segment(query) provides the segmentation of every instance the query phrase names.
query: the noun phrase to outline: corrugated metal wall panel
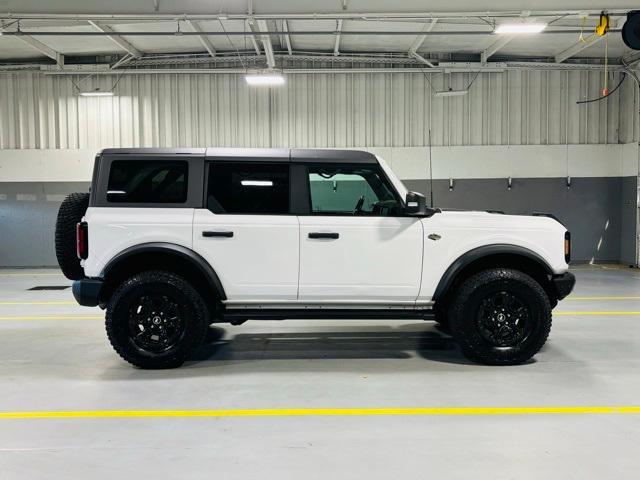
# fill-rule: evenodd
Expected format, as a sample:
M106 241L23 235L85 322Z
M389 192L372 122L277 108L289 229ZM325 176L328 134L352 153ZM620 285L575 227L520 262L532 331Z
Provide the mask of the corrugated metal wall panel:
M21 73L0 75L0 148L91 148L136 146L196 146L395 147L428 145L430 129L432 144L440 146L485 145L598 144L631 141L636 130L633 105L636 95L631 81L608 101L576 106L576 100L598 97L602 83L602 73L593 71L530 71L475 74L367 73L356 74L288 75L286 86L278 88L249 88L240 75L161 74L153 75L104 76L89 78ZM117 82L117 95L111 98L77 97L74 83L84 89L99 87L109 89ZM433 96L432 90L461 89L474 82L467 96L438 98ZM616 85L619 79L616 73L609 81L610 86Z

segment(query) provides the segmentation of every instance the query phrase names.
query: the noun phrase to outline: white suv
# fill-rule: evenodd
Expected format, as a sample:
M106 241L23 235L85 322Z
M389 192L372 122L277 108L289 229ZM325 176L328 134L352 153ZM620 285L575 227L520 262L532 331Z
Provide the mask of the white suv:
M570 235L558 221L548 216L511 216L498 213L453 211L427 208L424 196L407 190L381 158L363 151L275 149L107 149L96 155L91 194L71 194L61 206L56 231L56 251L62 271L74 281L73 293L80 305L105 307L107 334L115 350L127 361L142 368L164 368L180 366L203 340L209 324L217 322L241 323L249 319L434 319L453 334L466 357L488 364L516 364L528 360L543 346L551 327L551 309L572 290L576 279L568 270Z

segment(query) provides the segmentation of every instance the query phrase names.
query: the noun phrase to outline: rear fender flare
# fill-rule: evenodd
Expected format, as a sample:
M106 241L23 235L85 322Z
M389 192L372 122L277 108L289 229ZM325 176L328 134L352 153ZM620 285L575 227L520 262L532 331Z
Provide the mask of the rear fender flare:
M106 265L99 276L104 279L108 278L110 273L129 259L137 255L147 253L160 253L164 252L178 257L196 267L198 271L204 275L209 285L217 294L221 300L226 300L226 295L222 284L216 272L204 258L189 248L176 244L164 242L153 242L136 245L128 248L122 251L112 258ZM157 269L161 269L160 265Z

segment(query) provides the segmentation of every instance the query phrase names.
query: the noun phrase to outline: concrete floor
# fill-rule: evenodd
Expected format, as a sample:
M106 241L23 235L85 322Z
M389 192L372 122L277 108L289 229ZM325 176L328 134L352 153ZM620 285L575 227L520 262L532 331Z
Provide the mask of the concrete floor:
M168 371L143 371L132 368L117 357L106 340L101 311L73 305L71 291L27 291L35 285L69 285L55 270L0 270L0 412L79 410L153 410L311 408L343 407L616 406L640 405L640 272L628 269L581 266L574 269L578 279L576 292L558 306L549 342L531 364L515 367L488 367L467 363L450 338L429 322L403 321L326 321L250 322L238 327L213 328L210 340L184 368ZM0 479L136 478L191 479L209 475L227 480L259 478L297 479L412 478L572 479L637 478L639 465L640 414L537 415L353 416L173 418L0 419Z

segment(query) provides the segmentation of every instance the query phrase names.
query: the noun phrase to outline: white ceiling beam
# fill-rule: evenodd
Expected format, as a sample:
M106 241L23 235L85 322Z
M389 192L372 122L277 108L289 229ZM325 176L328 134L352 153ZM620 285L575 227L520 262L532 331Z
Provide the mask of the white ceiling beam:
M501 35L499 39L494 42L481 53L481 63L486 63L490 57L496 53L514 39L516 38L516 35Z
M111 69L116 69L121 66L127 63L128 63L135 58L134 56L130 54L126 54L126 55L119 59L116 63L111 66Z
M248 17L246 18L246 22L250 31L253 31L253 27L255 21L253 17L253 0L248 0L247 11ZM261 51L254 35L250 35L250 40L257 54L261 56Z
M408 52L409 56L413 56L418 50L422 45L427 37L426 35L420 35L415 38L410 47ZM432 18L430 23L425 24L422 30L423 32L427 33L432 31L438 21L438 18Z
M521 16L516 5L511 5L509 10L469 10L463 9L453 10L429 10L372 12L368 10L356 10L348 11L326 8L322 12L316 7L304 13L305 2L296 2L303 5L303 9L289 8L287 12L255 13L249 10L245 13L218 12L205 14L199 13L191 13L181 10L179 17L199 21L224 19L237 20L244 20L250 18L272 20L290 19L305 20L334 20L339 18L355 20L370 19L393 19L421 21L425 18L458 19L501 17L508 17L515 18ZM103 21L119 20L134 21L142 20L175 21L177 17L176 13L140 13L134 14L120 13L121 9L114 5L110 11L98 14L37 12L21 13L4 11L0 13L0 19L13 20L19 18L25 20L65 20L84 21L88 20ZM586 15L597 21L602 9L601 5L600 8L559 9L545 10L531 10L530 16L545 17L552 19L562 16L571 16L575 18ZM626 16L631 4L627 1L623 8L608 8L607 10L611 16ZM531 2L523 2L529 10ZM109 10L109 5L105 4L104 10ZM326 6L332 2L324 2Z
M586 40L577 42L572 45L559 53L555 57L555 63L561 63L577 54L582 51L601 42L604 38L604 36L593 35L593 36Z
M286 45L288 52L289 55L292 55L292 47L290 35L288 33L289 31L288 24L287 20L283 20L283 31L286 32L284 37Z
M601 42L606 37L592 34L585 40L580 40L559 53L554 58L556 63L561 63L574 56L580 52ZM615 29L621 22L616 18L611 18L611 24L610 28Z
M338 32L335 39L333 54L334 56L338 56L339 55L339 51L341 35L340 33L342 29L343 22L342 18L337 21L336 31Z
M124 50L130 55L136 58L142 56L142 53L129 42L125 40L120 36L109 26L90 20L87 22L98 31L105 33L113 33L113 35L107 35L107 37L115 44Z
M449 73L487 72L498 73L509 71L524 71L528 70L545 71L602 71L602 64L545 63L533 61L531 62L499 62L488 64L461 62L440 62L433 70L434 72ZM288 74L334 74L375 73L381 74L398 73L419 73L424 72L424 68L414 67L398 68L391 70L378 67L358 68L340 68L283 68L282 72ZM237 67L233 68L147 68L123 69L118 72L122 74L140 75L145 74L156 75L182 73L193 74L246 74L246 67ZM69 65L62 69L56 67L52 65L39 65L39 71L48 75L76 75L80 74L113 75L113 71L109 69L107 65L97 65L83 64L81 65ZM610 71L623 71L624 67L619 65L610 65ZM317 56L295 56L305 61L309 59L314 60ZM324 58L336 59L351 58L349 57L328 55ZM4 68L0 66L0 72ZM219 55L216 59L220 59Z
M257 55L261 55L262 53L261 49L259 47L255 36L253 35L249 35L249 38L252 44ZM246 23L248 27L249 31L253 31L253 26L254 20L252 19L247 19Z
M40 41L28 35L18 35L14 37L27 44L44 55L54 60L59 67L64 67L64 55L54 50Z
M432 62L426 59L420 55L416 53L414 53L410 56L425 64L432 68L436 67L435 66Z
M490 57L496 53L508 44L518 36L516 35L504 35L500 34L498 39L494 42L481 53L481 63L486 63ZM537 21L537 17L531 17L529 11L523 11L520 16L524 21L526 23L532 23Z
M275 68L275 59L272 45L270 37L267 33L263 35L261 35L261 39L265 53L267 61L267 66L271 69ZM268 31L267 25L265 20L256 20L258 30L264 32Z
M215 57L216 51L213 45L209 39L204 35L199 35L198 38L200 42L205 49L211 57ZM190 29L194 32L198 32L200 33L203 31L198 23L190 20L186 20L185 22Z
M640 51L637 51L629 53L622 58L622 62L623 64L629 66L627 67L631 67L639 63L640 61Z

